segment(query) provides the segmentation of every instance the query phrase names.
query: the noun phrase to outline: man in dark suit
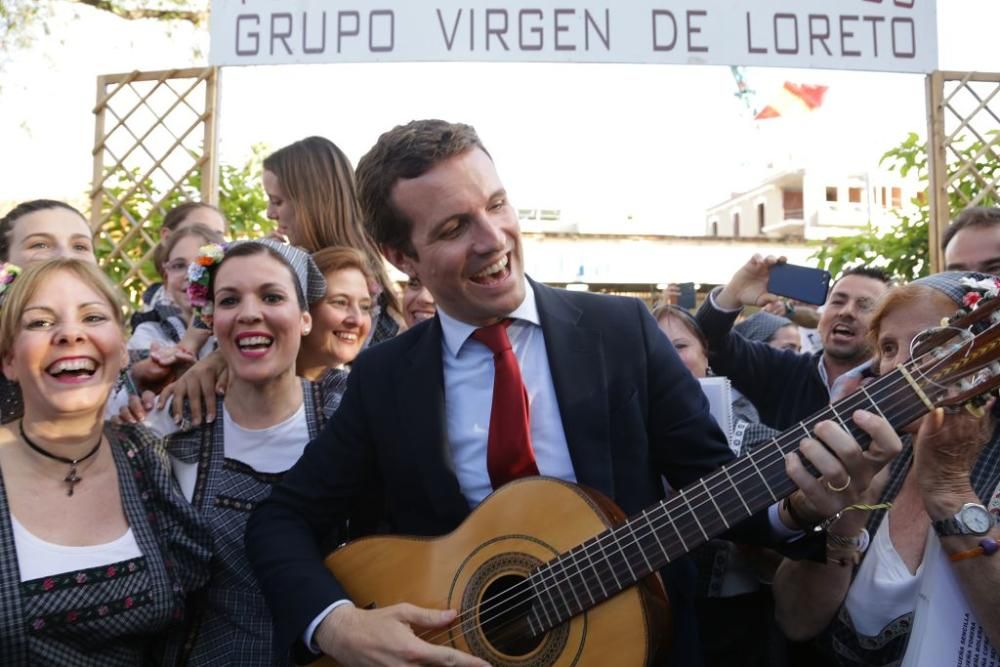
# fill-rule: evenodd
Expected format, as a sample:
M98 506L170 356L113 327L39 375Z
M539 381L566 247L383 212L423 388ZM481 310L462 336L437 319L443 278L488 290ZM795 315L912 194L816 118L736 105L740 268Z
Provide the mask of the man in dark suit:
M495 486L491 414L502 369L478 332L510 319L506 330L530 409L529 470L587 485L614 499L630 515L663 497L662 477L677 489L711 472L733 458L723 435L709 414L706 399L640 301L556 290L525 279L518 219L489 156L471 127L436 121L416 121L384 134L358 166L359 197L371 234L392 264L427 286L438 305L438 316L362 354L353 366L341 407L324 431L251 518L247 534L248 553L276 619L278 641L302 642L347 664L403 661L424 664L482 665L482 661L449 648L432 646L416 638L409 626L444 627L455 613L401 605L375 610L355 609L340 585L321 563L320 538L351 515L360 503L384 509L379 520L394 532L432 536L451 532ZM831 487L863 489L873 471L853 440L841 432L815 445L811 460ZM668 570L668 590L675 595L674 664L697 664L695 629L678 584L694 584ZM855 496L832 491L806 473L796 456L788 472L806 492L816 519L833 514ZM751 519L743 531L765 537L795 524L777 511ZM872 419L887 452L899 445L886 422Z

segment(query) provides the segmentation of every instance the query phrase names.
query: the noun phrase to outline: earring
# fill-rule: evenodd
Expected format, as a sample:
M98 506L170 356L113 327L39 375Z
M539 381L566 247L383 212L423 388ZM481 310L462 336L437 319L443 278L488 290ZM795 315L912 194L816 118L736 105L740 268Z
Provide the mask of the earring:
M305 327L303 330L302 336L308 336L311 330L309 327Z

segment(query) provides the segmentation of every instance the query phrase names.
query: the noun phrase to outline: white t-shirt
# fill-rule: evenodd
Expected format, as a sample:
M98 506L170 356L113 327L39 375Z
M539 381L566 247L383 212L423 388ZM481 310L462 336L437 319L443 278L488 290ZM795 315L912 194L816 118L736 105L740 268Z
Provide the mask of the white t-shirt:
M879 527L847 595L845 606L857 631L867 636L877 636L890 622L915 609L924 569L924 561L920 565L915 574L911 573L892 543L889 529L890 515L888 511Z
M263 429L247 429L237 424L223 405L223 423L224 451L226 458L233 459L245 464L259 472L268 473L280 473L289 470L301 456L310 439L304 403L289 418L273 426ZM183 462L171 457L173 472L186 498L192 500L197 474L198 464Z
M44 541L31 533L11 514L11 522L21 582L73 571L82 570L140 557L142 555L131 528L118 538L105 544L86 546L69 546L56 544Z

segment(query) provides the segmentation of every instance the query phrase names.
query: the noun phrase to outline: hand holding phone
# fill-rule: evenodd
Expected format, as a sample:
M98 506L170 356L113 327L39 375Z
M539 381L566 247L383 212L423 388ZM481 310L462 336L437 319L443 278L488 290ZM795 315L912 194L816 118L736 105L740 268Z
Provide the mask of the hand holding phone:
M820 306L825 303L830 285L831 276L828 271L821 269L784 263L779 263L770 267L767 287L767 291L773 294Z

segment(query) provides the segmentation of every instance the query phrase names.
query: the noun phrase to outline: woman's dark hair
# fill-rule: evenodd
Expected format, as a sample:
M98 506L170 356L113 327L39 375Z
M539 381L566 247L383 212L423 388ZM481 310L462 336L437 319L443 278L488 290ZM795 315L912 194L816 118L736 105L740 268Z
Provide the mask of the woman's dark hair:
M60 208L76 213L89 226L83 214L74 207L62 201L45 199L36 199L18 204L0 219L0 261L8 261L10 250L10 237L18 220L26 215L40 211Z
M696 337L707 355L709 348L707 339L694 317L689 311L679 306L671 304L661 304L655 308L652 312L654 319L659 323L662 319L670 317L680 321L691 334Z
M208 288L208 292L212 301L215 302L215 280L222 266L229 260L236 257L247 257L262 254L266 254L273 258L285 267L292 280L300 310L304 312L308 310L308 305L301 285L295 271L281 254L269 246L259 243L249 241L238 243L228 249L220 263L211 270Z
M178 226L182 224L189 214L196 210L203 208L209 209L219 213L228 226L225 216L219 208L213 205L201 202L189 201L177 205L172 208L165 214L162 224L162 228L174 232Z
M211 243L223 243L224 239L218 231L199 223L190 226L174 232L164 241L158 243L154 252L154 262L161 277L166 281L166 271L165 267L173 250L180 241L191 236L198 236L204 241L203 245Z

